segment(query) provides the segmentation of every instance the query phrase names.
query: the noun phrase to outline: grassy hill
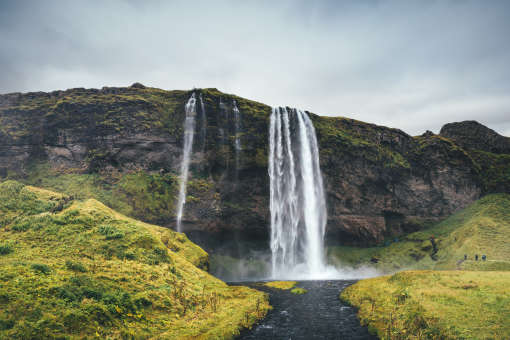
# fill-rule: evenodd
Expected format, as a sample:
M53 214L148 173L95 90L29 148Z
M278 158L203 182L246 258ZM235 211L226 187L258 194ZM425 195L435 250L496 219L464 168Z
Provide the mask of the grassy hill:
M510 270L510 194L492 194L484 197L431 228L410 234L384 247L361 248L347 247L333 247L329 249L329 255L332 262L339 262L344 265L358 266L370 264L384 271L389 272L401 269L465 269L488 270L493 269ZM476 254L480 255L487 255L488 262L473 261ZM468 260L463 262L464 254L468 255Z
M510 281L510 272L437 271L409 271L387 276L360 281L341 292L341 298L359 309L358 314L362 323L382 339L510 339L510 292L508 288Z
M164 228L140 222L117 213L94 199L77 201L66 195L28 186L12 181L0 182L0 338L100 338L105 339L154 337L159 339L212 338L228 338L237 334L240 328L248 327L265 314L269 307L266 294L244 287L231 287L199 268L207 268L207 254L183 235Z
M494 194L486 196L440 223L429 229L411 234L385 247L373 248L335 248L330 250L330 255L354 266L369 263L384 271L413 268L426 269L462 269L455 271L438 270L406 271L392 275L360 281L342 292L341 298L359 309L358 314L362 323L368 325L372 332L385 339L509 339L510 333L510 247L510 194ZM474 260L475 254L488 256L488 261ZM463 260L466 253L468 260Z

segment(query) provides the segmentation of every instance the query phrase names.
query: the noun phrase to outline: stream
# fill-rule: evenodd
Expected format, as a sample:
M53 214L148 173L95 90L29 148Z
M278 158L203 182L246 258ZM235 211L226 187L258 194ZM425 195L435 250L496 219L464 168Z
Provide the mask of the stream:
M247 286L269 293L270 303L273 307L266 317L251 329L243 331L238 338L243 340L252 339L308 339L353 339L374 340L378 338L369 334L366 327L362 327L357 318L355 309L341 302L339 298L339 293L348 286L357 281L351 280L337 280L333 281L299 281L296 286L307 289L307 293L300 295L291 293L290 290L283 290L267 287L259 283L234 283Z

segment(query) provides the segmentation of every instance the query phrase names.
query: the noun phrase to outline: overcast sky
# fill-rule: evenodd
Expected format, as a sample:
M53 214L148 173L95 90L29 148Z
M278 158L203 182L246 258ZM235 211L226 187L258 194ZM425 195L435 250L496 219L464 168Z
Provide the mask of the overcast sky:
M428 129L437 132L443 124L454 121L476 120L510 137L510 1L218 1L46 1L0 0L0 93L55 90L76 87L127 86L134 82L166 89L189 89L193 87L212 87L271 105L289 105L324 115L342 116L398 128L416 136Z

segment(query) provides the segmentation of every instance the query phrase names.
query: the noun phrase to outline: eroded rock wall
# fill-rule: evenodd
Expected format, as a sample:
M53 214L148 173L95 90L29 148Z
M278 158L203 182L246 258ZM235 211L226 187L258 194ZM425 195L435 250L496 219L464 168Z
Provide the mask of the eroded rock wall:
M55 186L61 175L72 173L79 177L94 174L94 189L90 194L121 211L143 220L174 227L173 203L178 171L182 155L182 124L184 117L184 105L192 91L166 91L137 85L128 88L76 89L46 93L0 95L0 177L13 177L27 182L34 181L36 165L44 164L52 180L49 185ZM488 191L506 190L510 180L500 176L510 166L504 137L491 135L484 146L483 163L498 163L498 172L490 176L483 172L482 158L473 148L477 144L447 124L439 136L429 133L414 138L401 131L345 118L321 117L311 114L317 133L327 195L328 209L327 242L366 245L380 243L386 238L422 228L428 223L442 219L472 202ZM183 221L185 230L205 238L220 234L222 238L267 239L269 218L268 203L269 190L267 168L267 132L270 107L213 89L198 90L202 94L207 118L205 134L198 134L194 144L187 204ZM235 98L241 114L242 130L237 132L242 145L239 162L235 160L235 131L232 104ZM201 114L197 114L197 128L202 127ZM39 186L44 184L40 172L37 176Z

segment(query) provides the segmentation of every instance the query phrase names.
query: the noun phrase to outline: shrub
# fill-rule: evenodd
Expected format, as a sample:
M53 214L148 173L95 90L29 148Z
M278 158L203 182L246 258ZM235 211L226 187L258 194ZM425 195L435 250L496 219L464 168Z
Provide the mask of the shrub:
M110 312L103 303L93 303L85 306L84 309L85 313L89 315L92 319L96 321L101 325L108 325L112 322L113 318Z
M12 328L13 328L15 323L13 319L7 319L5 320L0 318L0 330L8 330Z
M30 229L31 224L30 220L26 219L24 219L20 221L15 223L12 227L12 230L22 232L26 231L29 229Z
M157 265L161 263L168 263L170 262L170 258L169 256L166 248L155 247L148 255L147 253L147 263L151 265Z
M66 327L71 330L79 330L81 329L83 324L87 322L87 317L82 311L78 310L70 310L65 313L63 317L63 322Z
M45 274L49 274L51 271L50 267L48 265L44 264L41 264L35 263L31 265L31 268L37 272L39 272Z
M69 260L67 260L65 264L68 269L73 271L82 272L82 273L87 272L87 268L82 264L78 262L74 262Z
M119 239L123 237L124 237L124 233L116 228L115 226L107 225L103 225L98 228L98 232L106 237L107 240L114 239Z
M139 296L134 299L134 301L135 305L139 308L148 307L152 305L152 303L147 297L143 296Z
M13 246L9 243L3 243L1 244L0 245L0 255L5 255L13 252Z

